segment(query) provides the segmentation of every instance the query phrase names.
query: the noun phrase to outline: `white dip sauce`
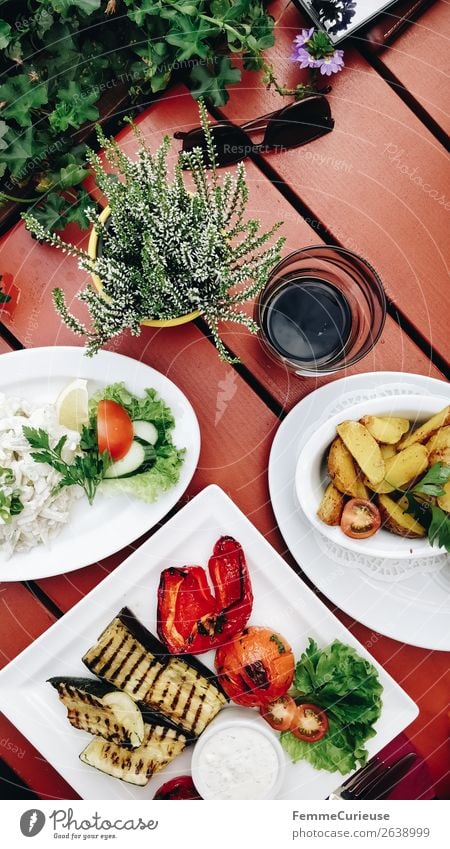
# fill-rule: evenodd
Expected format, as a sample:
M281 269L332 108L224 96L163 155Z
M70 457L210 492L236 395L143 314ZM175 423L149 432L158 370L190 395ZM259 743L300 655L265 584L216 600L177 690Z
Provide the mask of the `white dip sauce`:
M265 798L277 779L279 768L278 758L274 747L266 736L257 730L246 727L220 729L205 742L199 757L198 770L205 790L209 799L245 799L252 800Z

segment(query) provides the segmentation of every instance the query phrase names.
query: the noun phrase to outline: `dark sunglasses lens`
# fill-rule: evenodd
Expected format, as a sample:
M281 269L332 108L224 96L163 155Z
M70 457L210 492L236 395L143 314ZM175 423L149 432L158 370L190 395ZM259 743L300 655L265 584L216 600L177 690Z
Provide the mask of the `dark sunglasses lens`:
M211 131L217 154L217 164L222 166L240 161L246 157L250 151L251 146L247 137L238 127L226 126L212 126ZM207 167L212 166L208 153L205 135L201 129L193 131L186 136L183 141L183 151L191 151L195 148L200 148L203 153L204 162ZM186 162L185 168L189 167Z
M334 124L328 102L324 97L318 97L305 100L293 105L283 114L270 120L266 132L265 143L272 146L282 146L289 148L304 144L331 130Z

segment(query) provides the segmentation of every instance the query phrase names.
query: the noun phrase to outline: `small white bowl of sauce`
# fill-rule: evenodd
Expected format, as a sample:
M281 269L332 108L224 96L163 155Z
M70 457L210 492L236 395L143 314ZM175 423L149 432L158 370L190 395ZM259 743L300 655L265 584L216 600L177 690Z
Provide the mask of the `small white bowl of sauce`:
M243 800L276 799L284 778L285 764L285 755L277 736L254 709L235 706L230 706L223 709L203 733L195 745L192 758L192 775L194 783L203 799L210 800Z

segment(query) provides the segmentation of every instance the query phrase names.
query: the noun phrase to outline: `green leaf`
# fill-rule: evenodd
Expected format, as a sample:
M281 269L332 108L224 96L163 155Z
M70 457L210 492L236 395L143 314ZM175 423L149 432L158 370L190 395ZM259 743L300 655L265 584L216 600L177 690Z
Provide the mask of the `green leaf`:
M450 554L450 518L449 514L444 512L439 506L433 505L431 508L431 513L432 517L428 532L429 539L432 546L436 545L438 547L445 548Z
M153 0L141 0L141 2L134 0L125 0L127 6L132 5L133 8L129 9L127 13L128 18L133 21L136 25L140 27L144 25L148 17L154 16L159 17L161 13L161 2L153 2Z
M61 229L65 226L64 217L67 206L67 201L59 194L54 192L47 195L45 202L41 203L33 208L33 216L47 229L52 231Z
M207 99L211 101L213 105L224 105L230 96L226 90L227 85L239 82L241 78L241 73L239 69L232 66L230 60L226 57L222 57L219 62L211 69L205 66L198 65L192 70L190 75L191 83L191 93L197 99Z
M23 433L30 445L34 449L50 449L49 440L49 435L45 430L41 429L33 428L29 426L23 426Z
M28 160L40 155L45 150L44 146L39 144L35 139L33 127L29 126L25 131L16 131L10 126L4 135L2 140L7 143L7 147L2 150L0 156L2 162L8 165L11 174L16 177L27 176L26 164Z
M337 771L344 775L362 765L366 762L368 756L366 751L358 746L354 748L351 742L347 741L346 735L342 733L342 726L331 718L329 722L329 730L323 739L315 743L308 743L298 740L291 732L283 732L280 736L280 741L282 746L291 758L294 763L303 760L307 761L316 769L324 769L332 772Z
M425 475L411 490L414 493L418 493L428 495L438 496L444 494L444 486L450 479L450 465L444 465L440 463L435 463L428 471Z
M99 90L96 88L88 92L81 91L75 81L70 81L66 88L59 90L55 110L49 115L49 122L53 130L60 132L67 130L69 126L76 128L80 127L85 121L95 121L99 116L99 110L93 105L99 98Z
M431 520L430 506L428 502L424 502L415 498L411 492L407 492L406 497L408 502L408 506L405 512L411 515L426 529L428 530Z
M166 36L166 42L179 48L176 55L176 60L180 62L188 60L192 58L200 58L204 59L210 56L211 50L210 46L207 40L214 37L220 33L220 29L208 22L202 21L197 18L191 18L184 15L179 15L175 20L172 28Z
M2 115L6 118L15 120L21 127L29 127L33 122L33 115L31 110L36 109L48 102L47 84L40 82L31 82L27 74L22 74L17 76L12 77L0 87L0 102L4 101L6 105L2 107Z
M8 143L6 139L4 138L9 129L7 123L2 120L0 120L0 151L8 147Z
M5 49L10 42L11 38L10 38L12 30L10 25L4 20L0 20L0 49Z
M87 215L87 211L92 208L94 204L92 198L84 188L80 187L77 192L76 199L71 201L65 212L64 226L69 223L75 223L82 229L86 229L90 224L90 220Z
M314 641L310 638L308 647L302 655L295 668L293 695L298 703L310 702L319 706L326 712L329 722L329 732L317 743L304 743L288 732L281 735L281 743L294 761L305 759L318 769L338 770L345 774L365 762L367 758L365 743L374 733L373 726L381 712L381 696L382 690L377 671L369 661L359 655L355 649L336 640L324 649L319 649Z
M41 2L45 2L46 5L50 5L54 11L64 16L67 16L73 6L85 15L90 15L101 7L101 0L41 0Z

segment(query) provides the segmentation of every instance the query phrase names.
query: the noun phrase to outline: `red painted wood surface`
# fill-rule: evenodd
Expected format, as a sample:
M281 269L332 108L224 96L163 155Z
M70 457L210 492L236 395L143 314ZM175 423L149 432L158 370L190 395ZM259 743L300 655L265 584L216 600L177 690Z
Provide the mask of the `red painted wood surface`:
M373 260L392 298L444 358L449 351L443 271L445 266L442 236L446 210L420 192L381 148L382 144L400 145L419 162L421 174L442 174L442 148L355 50L348 55L348 67L334 83L332 106L338 130L310 146L275 157L265 157L281 181L285 181L313 211L307 222L254 164L248 163L247 171L250 190L249 212L268 226L280 218L287 241L285 251L319 242L312 217L317 216L340 242ZM140 338L115 340L110 347L148 363L170 377L189 397L200 420L202 448L198 470L180 505L212 481L221 485L281 554L293 565L276 525L267 490L267 460L278 420L258 394L257 385L250 386L232 367L220 363L211 343L195 324L172 330L144 329ZM0 270L10 274L21 295L11 314L0 316L6 327L27 347L82 343L61 324L51 305L51 289L59 284L72 299L88 278L68 256L34 242L21 224L0 241ZM446 773L448 654L410 647L374 633L324 601L418 703L421 713L407 732L427 761L439 794L449 796L450 784ZM3 584L0 595L5 611L0 628L0 645L5 663L52 624L53 615L21 584ZM225 329L228 347L240 356L249 373L286 410L325 380L297 380L266 358L257 339L235 328ZM12 747L3 746L0 755L42 797L71 799L77 796L8 721L1 717L0 734ZM402 370L441 377L428 358L390 317L381 340L358 371ZM62 612L68 610L143 541L139 539L134 545L91 567L37 582L39 586ZM140 117L139 125L153 148L158 145L164 133L198 124L196 106L184 88L178 87ZM240 120L280 106L278 97L261 89L254 76L245 78L232 97L226 114ZM296 76L286 59L301 17L290 9L282 18L273 60L286 76ZM117 137L126 151L134 150L135 141L128 128ZM420 101L420 83L414 89L405 70L404 83ZM79 243L80 233L73 227L66 235ZM222 416L220 398L224 393L229 400ZM0 338L0 353L9 350Z
M445 0L434 0L433 4L409 27L402 34L389 48L380 54L381 61L395 77L406 92L411 94L445 132L450 133L450 115L448 95L450 68L450 55L448 45L448 37L450 30L450 4Z
M281 181L285 181L341 244L365 256L379 272L388 294L416 328L443 354L449 356L448 317L450 310L450 288L448 284L448 227L450 219L450 186L447 154L442 146L372 67L352 48L345 51L346 68L332 80L333 89L329 97L336 124L331 133L301 148L280 153L267 153L262 156ZM254 74L246 73L241 86L234 88L228 104L221 111L227 118L240 123L286 105L285 99L266 89ZM276 44L269 54L280 82L294 85L300 81L300 73L290 59L293 38L303 24L298 9L290 5L280 17ZM279 0L270 7L275 17L282 12L285 0Z
M26 587L19 583L0 583L0 667L4 666L45 631L55 620L42 603L38 601ZM42 757L22 734L12 724L4 715L0 713L0 758L7 762L16 774L44 798L77 798L73 790Z

